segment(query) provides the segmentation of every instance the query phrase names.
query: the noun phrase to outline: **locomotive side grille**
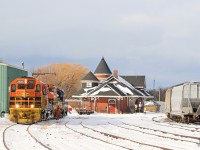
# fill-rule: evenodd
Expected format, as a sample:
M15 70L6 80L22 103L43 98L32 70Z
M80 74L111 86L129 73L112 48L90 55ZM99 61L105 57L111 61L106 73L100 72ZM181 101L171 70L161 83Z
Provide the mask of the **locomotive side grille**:
M41 97L35 97L36 102L37 101L40 101L41 99Z
M15 100L15 97L10 97L10 100Z
M41 108L41 102L36 102L35 104L35 108Z
M10 102L10 106L15 105L15 102Z
M41 108L41 97L36 97L35 100L35 107L37 108Z

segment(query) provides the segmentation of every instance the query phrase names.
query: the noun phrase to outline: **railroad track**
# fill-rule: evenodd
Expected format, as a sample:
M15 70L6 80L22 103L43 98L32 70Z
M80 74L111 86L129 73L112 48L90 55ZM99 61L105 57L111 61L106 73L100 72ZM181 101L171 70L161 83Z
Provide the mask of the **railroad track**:
M165 136L157 134L154 134L159 132L155 131L155 133L145 132L147 131L135 129L126 127L113 124L109 123L110 125L121 128L132 131L139 132L145 134L154 136L163 138L164 139L168 138L167 139L175 140L179 141L177 140L184 142L188 142L196 144L199 144L198 140L197 142L196 142L189 140L182 139L177 137L178 138L174 137L170 137L165 134ZM134 127L140 128L140 126L135 126L134 124Z
M172 135L178 138L173 138L171 139L177 140L181 140L182 141L194 143L198 145L200 144L199 141L200 141L200 137L187 136L185 135L177 134L170 132L168 132L160 130L149 128L139 126L131 124L129 124L122 122L124 124L128 126L131 126L136 127L142 130L146 130L153 131L158 133L159 132L163 134L170 135ZM196 142L189 140L185 140L187 139L191 139L196 141ZM177 137L187 138L185 139L181 139ZM162 137L169 138L171 137L164 136Z
M4 147L8 150L10 150L8 146L8 144L7 144L5 139L6 135L5 135L7 130L13 126L17 125L16 124L12 124L14 125L11 125L5 128L3 132L3 141Z
M30 124L27 128L27 131L32 138L43 147L49 150L53 150L51 148L45 145L41 142L34 136L33 137L33 133L32 135L29 129L31 126Z
M195 128L195 130L200 130L200 127L197 127L198 124L194 123L185 124L183 123L173 122L169 122L170 125L173 125L183 127L191 128ZM191 127L191 126L195 126L196 127Z
M177 122L168 118L167 117L165 122L164 121L156 120L156 118L159 118L164 116L159 116L157 117L153 117L152 120L153 121L158 123L167 123L171 125L176 125L182 127L193 128L197 128L195 129L200 130L200 127L198 127L195 125L200 125L200 122L188 123ZM196 126L194 127L190 127L190 125L194 125Z
M27 126L26 131L31 138L35 140L33 141L36 141L37 144L40 144L36 146L40 148L38 149L43 149L41 148L51 150L53 150L39 141L33 136L29 130L29 129L31 125L24 125L14 124L12 125L11 125L4 129L3 134L3 142L4 146L7 150L11 150L12 148L9 147L9 144L6 140L6 134L12 127L19 126Z
M115 146L125 149L132 150L129 148L127 148L123 146L117 144L111 143L105 140L103 140L99 138L86 134L82 132L80 132L71 128L67 125L69 121L65 123L66 128L67 128L73 131L74 132L78 133L84 136L97 140L105 143L110 144L114 146Z
M81 125L85 128L89 129L93 131L104 135L108 137L112 137L112 138L124 140L139 144L140 145L148 146L152 148L156 148L166 150L170 150L170 148L163 147L150 144L142 143L143 142L138 142L138 141L123 137L108 133L96 130L92 128L87 127L81 123Z
M190 124L186 125L182 123L172 122L173 121L165 122L164 122L156 120L156 118L159 118L157 117L153 117L152 120L153 122L157 122L155 124L157 123L157 125L169 127L180 129L181 129L193 132L200 132L200 128L196 127L192 127L188 125L193 125L195 124ZM166 125L167 124L169 125Z

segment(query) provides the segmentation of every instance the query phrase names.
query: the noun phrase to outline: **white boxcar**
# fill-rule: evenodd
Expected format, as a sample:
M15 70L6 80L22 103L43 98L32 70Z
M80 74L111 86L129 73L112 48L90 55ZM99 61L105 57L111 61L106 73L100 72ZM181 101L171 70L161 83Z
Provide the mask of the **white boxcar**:
M199 121L200 111L200 82L185 82L185 83L174 86L168 89L167 89L165 98L166 104L166 112L168 117L174 120L184 122Z

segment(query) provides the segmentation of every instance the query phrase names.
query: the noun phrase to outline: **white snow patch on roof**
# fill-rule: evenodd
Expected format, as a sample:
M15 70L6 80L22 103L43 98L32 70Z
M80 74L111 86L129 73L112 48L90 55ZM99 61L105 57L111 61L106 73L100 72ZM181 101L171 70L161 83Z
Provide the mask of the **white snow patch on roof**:
M90 90L92 90L98 87L93 87L91 88L84 88L84 91L87 92Z
M104 87L98 90L92 94L90 95L94 95L93 96L98 94L100 92L104 92L111 91L111 89L107 87Z
M91 88L86 88L82 89L86 92L84 93L82 93L81 96L87 96L87 95L90 91L98 87L93 87ZM88 91L89 91L89 92L88 92Z
M127 93L131 95L134 95L130 89L126 87L121 86L121 85L118 84L116 85L115 86L124 93Z
M144 93L143 93L139 90L137 89L132 85L124 79L122 77L118 76L118 81L124 84L131 89L136 91L142 95L143 96L145 96ZM130 95L134 95L133 94L131 91L132 94ZM128 88L127 87L127 89L128 89Z
M119 83L120 82L124 84L130 88L133 89L135 89L135 87L134 87L128 82L124 79L122 77L118 76Z
M116 81L111 82L114 84L115 84L119 83Z

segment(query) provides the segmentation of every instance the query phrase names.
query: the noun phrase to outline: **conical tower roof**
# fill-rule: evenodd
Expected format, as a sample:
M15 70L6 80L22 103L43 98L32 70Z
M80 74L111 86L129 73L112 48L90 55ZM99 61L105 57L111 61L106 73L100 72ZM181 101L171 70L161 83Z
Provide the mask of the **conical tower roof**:
M112 73L110 70L110 69L107 64L103 56L102 58L96 69L94 73L95 75L98 74L111 75Z
M94 74L90 71L82 80L82 81L86 80L95 81L99 81Z

